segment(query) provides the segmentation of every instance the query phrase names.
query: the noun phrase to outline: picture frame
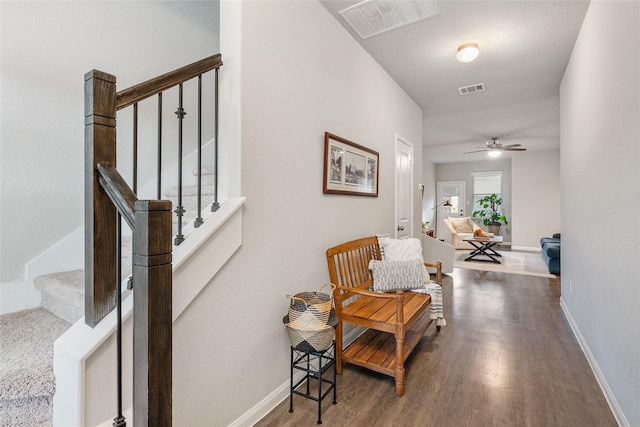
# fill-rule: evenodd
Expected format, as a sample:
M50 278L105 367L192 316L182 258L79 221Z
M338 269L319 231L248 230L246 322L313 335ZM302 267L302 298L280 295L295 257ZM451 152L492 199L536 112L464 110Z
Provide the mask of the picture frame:
M323 193L377 197L378 193L379 163L379 153L375 151L329 132L325 132L323 179Z

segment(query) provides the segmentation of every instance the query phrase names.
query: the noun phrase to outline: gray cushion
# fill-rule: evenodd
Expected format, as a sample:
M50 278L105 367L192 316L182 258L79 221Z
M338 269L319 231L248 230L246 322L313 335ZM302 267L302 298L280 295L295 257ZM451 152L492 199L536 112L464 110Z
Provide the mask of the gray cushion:
M542 252L552 259L560 259L561 250L561 246L560 243L551 242L547 242L549 243L544 244L542 250Z

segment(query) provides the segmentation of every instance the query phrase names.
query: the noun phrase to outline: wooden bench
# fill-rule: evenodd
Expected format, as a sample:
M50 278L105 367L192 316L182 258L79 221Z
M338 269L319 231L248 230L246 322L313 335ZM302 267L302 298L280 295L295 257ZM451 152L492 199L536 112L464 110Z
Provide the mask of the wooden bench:
M410 291L390 293L377 292L369 290L373 283L372 275L368 268L370 259L382 260L377 238L373 236L352 241L327 249L326 255L331 282L336 285L334 292L336 314L339 320L336 330L336 366L338 375L342 373L342 361L350 363L394 377L396 384L396 394L401 397L404 393L405 361L421 339L432 321L428 310L431 300L429 295ZM343 321L368 328L347 348L343 350ZM442 284L441 262L434 264L424 263L427 266L436 268L436 283Z

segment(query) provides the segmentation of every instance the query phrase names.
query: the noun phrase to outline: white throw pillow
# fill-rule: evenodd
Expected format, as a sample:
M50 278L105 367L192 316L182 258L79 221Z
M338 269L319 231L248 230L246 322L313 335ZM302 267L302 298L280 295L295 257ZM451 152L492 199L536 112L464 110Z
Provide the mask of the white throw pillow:
M463 217L455 218L453 217L448 219L457 233L473 233L473 228L470 217Z
M423 280L425 284L430 282L430 277L424 263L421 241L416 238L398 239L394 239L386 237L378 237L379 244L383 255L383 260L388 261L402 261L414 259L419 259L422 266L422 270Z

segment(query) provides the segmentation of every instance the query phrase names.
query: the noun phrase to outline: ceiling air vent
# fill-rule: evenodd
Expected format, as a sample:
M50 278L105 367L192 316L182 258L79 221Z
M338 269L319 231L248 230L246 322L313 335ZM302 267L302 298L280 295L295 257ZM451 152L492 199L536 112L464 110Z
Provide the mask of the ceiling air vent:
M343 10L338 12L351 26L362 39L365 39L384 32L428 18L439 14L439 9L435 0L366 0Z
M480 84L476 84L464 87L459 87L458 90L460 94L461 95L465 95L480 92L485 91L485 87L484 83L478 83Z

